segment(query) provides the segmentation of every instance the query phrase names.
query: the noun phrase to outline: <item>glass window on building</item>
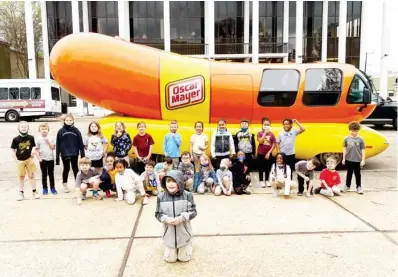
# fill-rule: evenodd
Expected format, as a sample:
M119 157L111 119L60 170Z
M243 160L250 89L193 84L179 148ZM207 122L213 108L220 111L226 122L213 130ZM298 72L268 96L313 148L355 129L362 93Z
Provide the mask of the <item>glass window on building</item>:
M298 91L300 78L300 73L295 70L277 70L269 69L264 71L261 82L260 89L258 96L258 104L262 106L292 106L295 102Z
M215 54L244 54L244 6L243 1L214 1L215 11L215 25L214 29L215 35Z
M90 1L88 5L89 27L90 32L92 32L109 35L110 36L116 36L119 34L118 23L118 8L117 1Z
M305 1L303 4L303 59L303 63L309 63L321 60L322 42L322 19L323 1Z
M49 43L49 48L50 52L57 41L66 36L73 33L72 20L72 14L71 1L46 1L47 15L47 20Z
M135 43L147 45L156 48L164 50L163 9L163 1L130 1L129 4L130 30L130 41Z
M296 2L290 1L289 4L289 29L288 48L289 53L288 58L289 62L295 62L296 50Z
M346 46L346 62L355 66L359 69L360 53L361 26L362 2L360 1L347 1L347 23Z
M337 30L338 30L339 22L339 13L340 3L337 1L332 1L328 2L328 25L327 38L327 61L330 62L337 62L338 60L338 42L339 40Z
M205 49L204 40L205 36L204 15L204 1L198 1L194 2L188 1L170 1L170 28L171 52L187 55L200 55L205 54Z
M284 53L283 40L283 23L284 5L283 1L260 1L259 4L259 53Z
M303 97L303 103L308 106L333 106L337 104L339 100L341 94L342 86L342 73L339 69L335 69L308 69L306 72L306 76L304 92Z

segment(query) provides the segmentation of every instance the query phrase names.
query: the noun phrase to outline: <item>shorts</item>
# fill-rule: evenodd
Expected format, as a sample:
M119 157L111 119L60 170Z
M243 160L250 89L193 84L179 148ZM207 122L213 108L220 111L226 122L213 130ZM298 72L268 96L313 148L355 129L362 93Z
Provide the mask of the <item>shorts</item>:
M92 160L91 162L91 166L95 168L102 168L103 166L103 158L102 158L98 160Z
M27 160L21 161L18 160L17 168L18 176L19 177L24 177L26 174L27 172L28 176L30 176L34 173L36 172L36 165L33 159L34 158L28 158Z

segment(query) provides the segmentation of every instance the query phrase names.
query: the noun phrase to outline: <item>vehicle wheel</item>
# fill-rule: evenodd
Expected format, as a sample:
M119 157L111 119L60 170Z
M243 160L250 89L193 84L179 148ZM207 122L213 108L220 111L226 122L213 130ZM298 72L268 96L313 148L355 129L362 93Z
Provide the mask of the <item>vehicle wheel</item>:
M394 129L397 130L397 119L394 119L392 124Z
M380 129L384 127L384 124L375 124L375 127L378 129Z
M5 120L8 122L18 122L20 117L18 112L14 111L10 111L8 112L7 112L5 116Z
M319 155L319 159L323 167L326 167L326 162L327 158L331 157L332 156L337 160L337 164L338 166L341 162L343 157L343 154L341 153L333 153L329 152L327 153L323 153Z

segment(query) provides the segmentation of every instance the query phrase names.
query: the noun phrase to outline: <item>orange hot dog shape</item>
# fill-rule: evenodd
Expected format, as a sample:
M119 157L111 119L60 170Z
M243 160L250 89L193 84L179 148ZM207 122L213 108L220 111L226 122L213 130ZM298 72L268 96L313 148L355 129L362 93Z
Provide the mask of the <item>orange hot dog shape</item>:
M67 36L57 42L51 53L50 60L51 71L56 81L70 93L89 102L116 112L133 117L160 120L169 120L183 117L185 122L197 119L213 123L223 116L229 123L239 123L242 118L246 118L257 124L265 115L274 121L280 121L286 118L297 118L303 122L327 122L344 123L354 120L360 121L367 117L375 108L375 104L369 104L365 107L364 103L348 104L347 98L354 76L361 74L353 65L332 63L306 64L255 64L214 62L170 53L103 35L92 33L80 33ZM298 93L292 106L261 106L258 101L259 93L264 70L285 69L296 70L300 75ZM341 70L343 87L337 104L332 106L307 106L303 104L306 70L315 69L335 68Z

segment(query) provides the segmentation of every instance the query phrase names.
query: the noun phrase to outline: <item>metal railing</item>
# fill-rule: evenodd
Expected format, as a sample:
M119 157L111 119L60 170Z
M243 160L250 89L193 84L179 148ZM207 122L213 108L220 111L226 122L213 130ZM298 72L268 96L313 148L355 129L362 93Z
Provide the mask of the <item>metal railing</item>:
M208 53L208 44L192 43L171 43L170 47L171 52L176 53L183 55L204 55Z
M251 51L251 43L215 43L215 54L249 54Z

